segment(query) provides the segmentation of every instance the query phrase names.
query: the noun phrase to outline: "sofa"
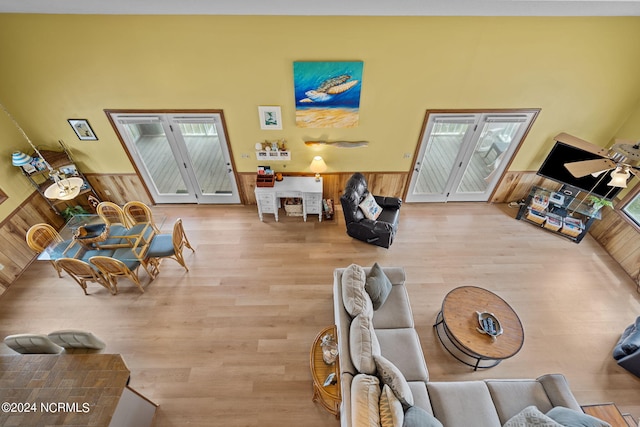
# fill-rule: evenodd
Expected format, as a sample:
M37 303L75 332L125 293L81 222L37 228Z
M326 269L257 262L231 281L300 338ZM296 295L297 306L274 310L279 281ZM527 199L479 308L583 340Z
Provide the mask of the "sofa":
M618 365L622 367L640 378L640 316L636 318L634 323L630 325L624 330L613 351L613 358L617 361Z
M456 427L500 427L527 409L533 408L544 414L557 407L563 407L586 417L572 393L564 376L560 374L548 374L535 379L496 379L444 382L431 381L418 335L416 331L405 281L405 270L400 267L363 267L353 264L347 267L334 269L334 311L339 350L339 368L342 397L340 417L342 427L413 425L405 421L418 415L431 418L431 423L424 421L414 425Z
M375 196L370 193L364 175L360 173L355 173L350 177L340 198L345 220L348 235L362 241L389 249L398 228L400 207L402 202L399 198L391 197Z

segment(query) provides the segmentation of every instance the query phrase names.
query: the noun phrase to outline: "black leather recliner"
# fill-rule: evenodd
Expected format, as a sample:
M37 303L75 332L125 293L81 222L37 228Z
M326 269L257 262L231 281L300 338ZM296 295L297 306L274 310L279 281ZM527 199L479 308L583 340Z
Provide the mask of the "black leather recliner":
M373 220L366 218L359 205L369 192L367 188L367 183L363 174L359 173L354 173L347 182L343 193L340 199L345 219L347 230L347 234L352 237L385 248L389 248L392 243L398 227L400 208L403 200L393 197L374 196L376 202L382 209L382 211L377 219Z

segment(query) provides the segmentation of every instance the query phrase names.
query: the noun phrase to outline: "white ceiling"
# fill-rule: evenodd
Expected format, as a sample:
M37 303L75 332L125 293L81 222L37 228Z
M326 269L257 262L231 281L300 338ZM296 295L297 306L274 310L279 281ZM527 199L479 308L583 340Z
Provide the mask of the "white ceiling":
M640 16L640 0L443 0L394 0L390 1L370 0L177 0L0 0L0 13L88 14L148 14L199 15L296 15L355 16Z

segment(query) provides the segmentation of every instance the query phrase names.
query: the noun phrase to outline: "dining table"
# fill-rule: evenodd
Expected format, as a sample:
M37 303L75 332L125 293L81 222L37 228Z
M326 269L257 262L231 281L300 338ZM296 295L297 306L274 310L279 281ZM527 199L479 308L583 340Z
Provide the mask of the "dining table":
M131 261L139 261L148 269L145 261L147 252L154 237L158 234L156 230L160 228L164 222L165 217L160 215L154 216L155 224L148 222L140 222L130 227L120 224L113 224L107 225L101 216L96 214L82 214L71 217L59 232L61 240L53 241L38 255L37 260L56 260L62 258L73 258L82 260L87 262L92 256L105 256L117 259L124 262Z

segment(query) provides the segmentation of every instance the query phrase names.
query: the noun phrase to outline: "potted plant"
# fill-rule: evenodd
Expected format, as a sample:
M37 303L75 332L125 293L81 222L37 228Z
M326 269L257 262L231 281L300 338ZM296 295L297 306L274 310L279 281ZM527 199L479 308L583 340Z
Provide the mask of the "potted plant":
M88 214L88 213L82 206L78 205L74 206L75 207L69 206L61 212L61 214L66 222L70 219L75 215L84 214Z
M599 211L603 206L607 206L613 208L613 203L609 200L602 198L596 196L590 195L588 199L588 205L594 213Z

